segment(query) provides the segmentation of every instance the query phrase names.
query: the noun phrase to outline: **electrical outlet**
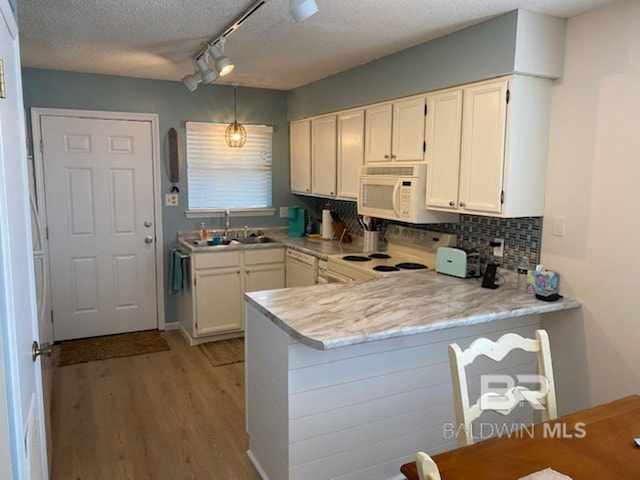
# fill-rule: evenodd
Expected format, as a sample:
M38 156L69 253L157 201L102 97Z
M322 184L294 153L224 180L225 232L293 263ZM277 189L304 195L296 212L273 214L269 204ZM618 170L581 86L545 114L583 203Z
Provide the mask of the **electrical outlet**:
M165 206L178 206L178 194L168 193L170 194L165 194Z
M280 207L280 218L287 218L288 216L288 207L286 206L282 207Z
M498 257L503 257L504 255L504 239L498 238L494 238L494 243L497 243L501 244L498 246L494 246L493 252L493 256Z

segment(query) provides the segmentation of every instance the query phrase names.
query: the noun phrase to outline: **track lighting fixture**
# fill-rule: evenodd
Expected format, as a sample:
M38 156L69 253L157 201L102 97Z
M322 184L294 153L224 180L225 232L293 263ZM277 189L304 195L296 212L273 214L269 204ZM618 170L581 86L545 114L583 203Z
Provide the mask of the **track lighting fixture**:
M230 24L226 27L211 41L206 43L203 50L198 53L194 59L196 66L196 72L183 77L182 82L189 91L195 91L199 83L209 84L215 81L218 77L227 75L234 69L234 65L230 59L223 54L226 37L238 29L243 23L269 0L256 0ZM289 0L289 13L296 22L302 21L316 13L319 9L315 0ZM215 63L215 68L211 69L208 64L209 55Z
M186 75L181 79L185 87L191 92L195 91L197 89L198 85L201 80L201 76L200 72L194 72L196 73Z
M230 73L234 69L234 65L230 59L223 54L225 41L225 37L221 37L218 43L219 47L213 44L209 45L208 51L215 63L215 69L219 72L220 76L224 76Z
M292 17L296 23L300 22L304 20L318 12L318 7L315 0L289 0L289 12Z
M201 82L204 84L209 84L214 82L218 77L218 72L210 68L208 64L207 54L206 52L196 58L195 63L197 68L201 75Z

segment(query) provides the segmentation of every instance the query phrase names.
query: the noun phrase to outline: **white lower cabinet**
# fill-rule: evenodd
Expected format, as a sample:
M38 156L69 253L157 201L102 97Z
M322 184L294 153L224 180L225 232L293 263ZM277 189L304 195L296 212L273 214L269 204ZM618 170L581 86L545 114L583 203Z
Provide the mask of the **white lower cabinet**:
M188 276L184 289L179 293L179 313L180 329L191 345L219 339L241 336L244 330L244 292L285 288L285 263L284 248L266 249L225 252L197 253L191 255Z
M197 271L194 274L195 291L194 295L195 311L195 331L197 336L225 333L243 329L242 308L242 281L240 268L216 268Z

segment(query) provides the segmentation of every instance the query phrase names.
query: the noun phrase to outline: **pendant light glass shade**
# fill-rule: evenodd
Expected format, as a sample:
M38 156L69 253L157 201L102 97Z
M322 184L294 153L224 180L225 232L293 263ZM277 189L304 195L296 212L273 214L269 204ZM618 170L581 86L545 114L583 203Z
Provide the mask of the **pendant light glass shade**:
M240 148L244 146L246 142L247 138L246 130L243 125L237 122L237 98L236 87L234 87L234 122L228 125L225 134L225 139L228 146L234 148Z

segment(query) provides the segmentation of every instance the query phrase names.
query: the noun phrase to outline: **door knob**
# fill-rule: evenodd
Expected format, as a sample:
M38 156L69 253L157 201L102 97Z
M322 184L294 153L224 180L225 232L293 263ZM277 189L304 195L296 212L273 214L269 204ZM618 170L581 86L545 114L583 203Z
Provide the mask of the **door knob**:
M152 222L150 220L146 220L144 223L144 225L146 228L150 228L152 226Z
M50 357L52 353L52 346L48 343L43 343L41 347L36 340L32 345L32 359L35 363L35 361L38 356L43 355Z
M153 241L153 237L149 236L147 236L144 238L144 242L147 244L151 244Z

